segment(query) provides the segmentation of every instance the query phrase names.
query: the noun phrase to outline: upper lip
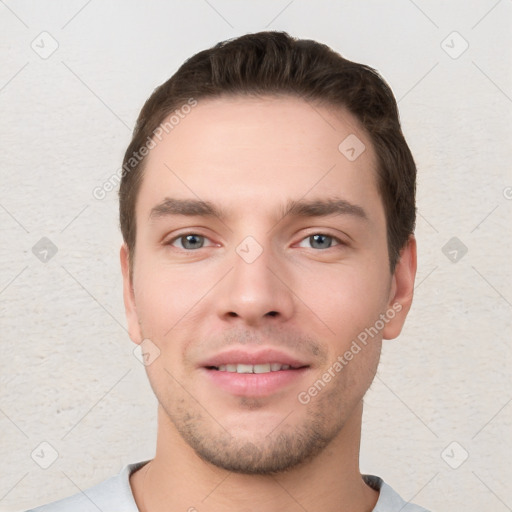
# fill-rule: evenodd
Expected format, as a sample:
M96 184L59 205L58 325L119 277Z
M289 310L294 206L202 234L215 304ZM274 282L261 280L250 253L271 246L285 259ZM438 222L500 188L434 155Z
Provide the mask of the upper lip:
M253 365L269 363L278 363L284 365L288 365L295 368L309 366L308 363L297 358L289 355L282 351L271 348L266 348L255 351L249 351L246 349L230 349L215 355L201 363L199 367L217 367L221 365L232 364L242 364Z

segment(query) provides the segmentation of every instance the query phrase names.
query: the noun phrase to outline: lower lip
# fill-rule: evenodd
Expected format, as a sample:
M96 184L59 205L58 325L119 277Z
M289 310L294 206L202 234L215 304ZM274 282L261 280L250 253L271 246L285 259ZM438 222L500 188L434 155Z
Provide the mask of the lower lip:
M252 373L240 373L214 370L202 368L214 385L233 395L240 396L262 397L271 395L291 385L303 377L309 368L304 368L289 370L283 370L258 374Z

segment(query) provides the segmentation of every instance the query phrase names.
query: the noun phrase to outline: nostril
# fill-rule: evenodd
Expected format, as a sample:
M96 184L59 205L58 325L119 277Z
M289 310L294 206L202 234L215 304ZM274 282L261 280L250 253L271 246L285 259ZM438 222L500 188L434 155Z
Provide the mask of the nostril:
M274 317L279 315L279 313L275 311L271 311L267 313L266 312L265 316L269 316ZM235 312L228 312L227 315L231 317L238 317L239 315Z

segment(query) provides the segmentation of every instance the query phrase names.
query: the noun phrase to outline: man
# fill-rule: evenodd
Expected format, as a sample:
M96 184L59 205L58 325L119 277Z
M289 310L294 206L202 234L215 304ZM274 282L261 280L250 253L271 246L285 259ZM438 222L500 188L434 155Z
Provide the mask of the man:
M171 79L156 89L143 107L124 159L120 198L120 219L124 242L121 251L125 306L131 339L142 347L148 378L159 402L156 456L151 461L128 465L119 475L79 495L35 510L42 511L277 511L419 512L425 509L406 503L378 477L361 475L358 464L363 398L375 375L383 339L398 337L411 304L416 270L415 217L415 165L400 128L396 103L389 87L373 69L348 61L319 42L293 39L285 33L262 32L223 42L190 58Z

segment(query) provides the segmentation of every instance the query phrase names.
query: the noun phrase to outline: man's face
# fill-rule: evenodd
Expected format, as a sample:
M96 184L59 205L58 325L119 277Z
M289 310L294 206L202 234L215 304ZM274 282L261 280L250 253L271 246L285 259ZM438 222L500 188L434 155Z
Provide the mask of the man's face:
M161 353L146 369L164 419L159 428L174 429L205 460L229 470L249 473L281 471L317 455L327 444L342 435L344 425L360 412L360 403L376 372L383 335L391 338L401 330L404 313L377 323L395 302L396 278L389 273L385 215L376 180L376 158L369 138L349 113L312 105L292 97L258 99L241 97L201 101L149 154L136 208L137 237L132 282L128 278L126 248L122 249L125 283L125 298L131 338L137 343L148 338ZM376 325L379 329L340 369L334 363L349 350L359 334ZM354 160L352 152L339 150L340 143L354 134L367 148ZM307 392L330 369L331 379L325 378L315 392Z

